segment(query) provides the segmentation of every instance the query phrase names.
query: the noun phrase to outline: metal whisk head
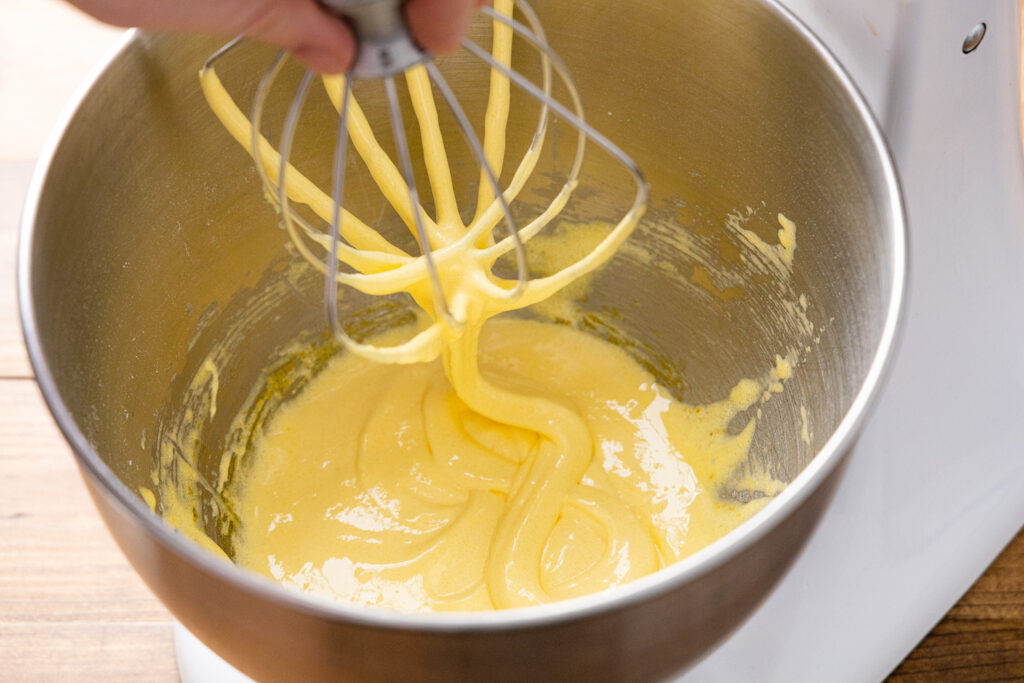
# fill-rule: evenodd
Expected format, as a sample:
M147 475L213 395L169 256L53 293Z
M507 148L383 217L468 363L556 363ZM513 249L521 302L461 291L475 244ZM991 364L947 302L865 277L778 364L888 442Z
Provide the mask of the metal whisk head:
M326 275L325 298L328 319L338 339L350 350L386 363L425 360L439 353L445 328L455 330L466 323L464 311L453 308L443 275L468 248L473 261L492 265L503 254L513 252L516 260L516 280L501 278L489 271L476 285L500 311L521 308L546 298L568 281L598 267L608 256L593 253L566 267L557 288L552 276L530 281L524 244L557 217L578 185L587 140L597 144L624 166L637 185L632 205L595 251L621 243L637 223L646 206L648 188L638 167L622 150L585 121L581 98L565 65L547 44L543 28L526 0L514 0L524 22L513 17L512 0L498 0L497 6L480 8L494 22L495 40L490 52L466 37L461 47L541 103L531 145L504 189L481 141L444 76L429 55L416 46L406 29L401 11L402 0L324 0L324 4L350 22L360 44L356 62L347 77L326 77L323 82L339 115L329 198L289 164L299 120L316 74L305 71L286 115L277 154L260 132L265 108L273 86L288 57L285 51L279 53L259 83L254 100L247 140L238 129L232 131L253 157L267 196L299 253ZM461 232L442 238L441 206L436 220L428 217L421 204L394 78L402 73L419 92L437 90L447 104L481 169L480 182L491 190L472 221ZM345 332L337 311L339 282L373 296L408 291L434 319L434 324L403 345L387 348L359 343ZM575 153L564 184L545 209L523 226L517 226L510 208L533 170L553 113L576 129ZM344 209L346 155L352 141L384 195L415 236L422 253L409 255ZM382 81L398 159L398 167L377 143L352 91L352 82L362 78ZM541 79L538 85L511 68L508 57L512 34L535 49L540 57ZM210 56L200 75L212 106L223 89L213 72L213 65L241 42L237 38ZM314 225L291 206L294 201L308 205L320 218L321 225ZM552 96L552 71L568 93L567 105ZM245 118L237 111L227 112L215 110L229 129ZM424 136L424 152L444 155L443 143ZM452 181L446 164L427 173L438 173ZM425 111L437 124L432 95ZM499 240L493 231L503 221L507 235ZM504 49L499 46L499 29L509 37ZM342 263L353 272L342 272Z

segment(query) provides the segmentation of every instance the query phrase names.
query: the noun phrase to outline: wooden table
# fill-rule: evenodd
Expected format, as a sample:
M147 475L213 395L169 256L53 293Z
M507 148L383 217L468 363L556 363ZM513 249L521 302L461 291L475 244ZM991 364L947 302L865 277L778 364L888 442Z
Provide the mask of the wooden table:
M25 355L17 316L14 279L17 222L33 162L64 101L110 42L113 33L53 0L2 0L0 7L0 323L0 681L176 681L171 615L148 591L115 546L89 500L69 450L45 408ZM1021 532L965 596L892 674L895 681L977 681L1024 680L1024 536Z

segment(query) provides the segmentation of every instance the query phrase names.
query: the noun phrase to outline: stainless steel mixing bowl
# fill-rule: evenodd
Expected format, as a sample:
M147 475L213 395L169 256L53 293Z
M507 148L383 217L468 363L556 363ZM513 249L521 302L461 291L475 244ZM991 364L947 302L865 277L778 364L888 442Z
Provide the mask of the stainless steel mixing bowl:
M893 346L905 278L905 225L897 178L880 132L848 76L809 31L774 2L748 0L624 3L543 2L538 9L553 45L569 64L596 124L637 159L654 188L652 212L636 239L654 258L619 257L593 281L585 304L591 329L634 341L633 352L688 401L720 397L740 377L761 374L779 350L796 345L804 356L785 392L764 405L755 446L755 455L792 484L756 517L720 541L671 568L619 589L547 607L486 614L408 615L313 602L206 554L162 522L138 497L139 486L149 486L160 433L181 409L183 393L206 355L230 329L244 328L244 343L223 358L217 416L200 431L198 467L212 480L231 415L242 407L266 363L289 341L323 330L319 279L289 270L283 235L260 195L250 161L218 125L199 93L196 72L217 41L177 35L133 35L93 80L41 162L25 209L18 282L28 349L46 400L73 449L98 508L127 557L176 618L228 661L259 680L514 680L646 680L675 674L710 650L755 608L793 561L829 499L847 453L877 391ZM738 300L716 299L692 284L694 262L678 243L679 234L714 235L731 215L746 217L748 227L773 240L776 211L798 222L798 247L790 294L760 279ZM222 69L230 89L245 93L266 65L269 52L252 47ZM784 297L806 293L814 334L776 323ZM799 406L804 405L814 432L809 444L800 440ZM594 192L579 217L602 212L602 192ZM455 172L468 172L468 153L453 147ZM482 91L461 94L470 111L481 111ZM369 208L369 193L355 189L351 201ZM260 294L284 278L289 284L269 298ZM598 161L593 173L600 190L604 171ZM317 168L316 154L300 161Z

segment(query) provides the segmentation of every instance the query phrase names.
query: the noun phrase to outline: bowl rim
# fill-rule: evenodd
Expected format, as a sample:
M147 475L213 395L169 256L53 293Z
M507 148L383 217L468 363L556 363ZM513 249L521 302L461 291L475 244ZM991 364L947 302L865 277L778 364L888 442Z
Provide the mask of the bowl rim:
M890 369L902 326L907 280L908 233L903 193L889 146L874 115L856 84L835 56L807 26L777 0L752 0L771 12L814 50L841 88L864 124L870 145L880 164L887 196L892 254L892 281L881 334L864 380L837 428L815 456L778 496L744 523L706 547L676 563L630 583L585 596L538 606L479 612L410 613L332 602L288 591L270 579L216 557L174 529L134 494L106 465L78 427L62 399L39 340L32 284L32 256L34 229L48 174L65 134L94 85L131 46L147 37L137 29L128 30L81 84L61 114L38 159L27 192L20 225L17 264L18 297L23 334L29 358L45 402L84 471L97 482L108 498L181 560L216 578L277 605L329 621L337 620L377 628L441 633L506 631L579 620L614 612L655 598L711 572L763 538L805 501L841 462L871 410Z

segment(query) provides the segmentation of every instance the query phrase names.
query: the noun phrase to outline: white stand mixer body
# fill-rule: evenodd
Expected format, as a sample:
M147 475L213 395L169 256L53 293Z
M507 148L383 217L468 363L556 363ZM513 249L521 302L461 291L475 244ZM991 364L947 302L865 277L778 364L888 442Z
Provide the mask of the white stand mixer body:
M902 342L888 384L856 448L834 500L800 558L769 599L736 634L685 678L696 681L862 681L883 679L977 579L1024 522L1024 180L1024 149L1021 138L1021 4L1016 0L921 0L915 3L886 0L787 0L785 4L817 33L843 63L868 100L888 138L903 185L910 226L909 299ZM986 35L975 50L964 55L963 39L980 22L986 23Z

